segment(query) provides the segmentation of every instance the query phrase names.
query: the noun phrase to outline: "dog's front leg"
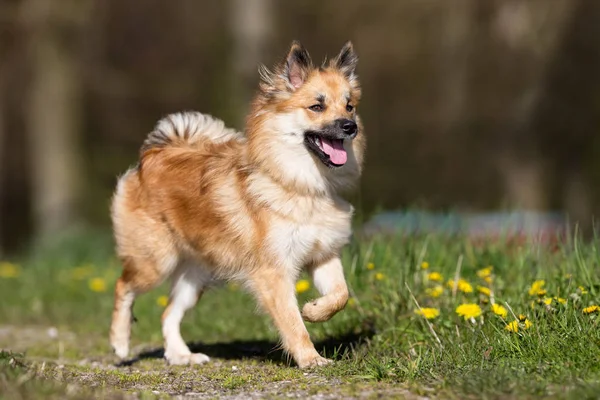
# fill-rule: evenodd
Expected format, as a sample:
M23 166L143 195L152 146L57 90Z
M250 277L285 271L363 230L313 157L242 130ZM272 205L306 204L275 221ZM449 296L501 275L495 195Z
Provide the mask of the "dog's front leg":
M341 260L337 257L323 263L309 267L309 271L312 275L315 286L323 296L305 304L302 310L302 316L306 321L313 322L321 322L329 320L331 317L344 308L348 300L348 290L344 276Z
M326 364L332 361L320 356L315 349L301 316L296 299L294 281L281 269L273 267L260 269L254 272L250 279L251 287L260 304L271 316L281 336L283 347L293 358L300 368L307 368Z

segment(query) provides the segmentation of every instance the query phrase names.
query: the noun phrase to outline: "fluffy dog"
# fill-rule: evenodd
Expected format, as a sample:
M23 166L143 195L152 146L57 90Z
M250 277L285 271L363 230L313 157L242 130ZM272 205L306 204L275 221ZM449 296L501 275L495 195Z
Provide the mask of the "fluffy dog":
M123 273L116 285L110 339L116 354L122 358L128 355L133 302L136 296L157 286L167 278L172 278L172 290L162 321L166 360L172 364L199 364L210 360L206 355L190 351L180 334L180 324L185 312L195 305L212 280L238 281L255 296L259 304L271 317L280 334L283 347L301 368L323 365L329 362L315 350L303 321L325 321L345 307L348 297L340 256L341 249L350 239L353 207L338 194L355 184L360 175L366 138L356 110L362 93L355 70L358 59L349 41L337 57L319 67L314 67L308 53L300 43L294 42L284 60L272 70L260 67L260 88L253 102L244 134L226 128L223 122L208 115L194 112L172 114L159 121L142 145L139 164L119 178L111 209L118 254L123 266ZM295 293L295 282L303 268L308 270L322 296L304 305L300 313Z

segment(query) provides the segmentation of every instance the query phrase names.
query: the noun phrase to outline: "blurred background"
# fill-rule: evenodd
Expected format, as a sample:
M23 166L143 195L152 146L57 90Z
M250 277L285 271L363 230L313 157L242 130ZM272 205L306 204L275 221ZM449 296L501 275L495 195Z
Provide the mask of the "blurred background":
M347 39L352 40L360 58L358 71L363 87L363 101L359 107L368 135L367 163L359 192L355 197L364 216L379 210L419 209L437 212L482 213L513 209L559 213L590 228L593 216L600 208L600 39L600 1L590 0L304 0L300 1L246 0L201 1L195 0L0 0L0 247L4 253L17 251L38 239L51 238L78 227L101 229L109 227L109 200L118 175L136 162L139 145L158 119L171 112L190 109L212 114L241 130L246 109L257 84L257 64L273 64L284 55L292 39L300 39L316 61L336 54Z

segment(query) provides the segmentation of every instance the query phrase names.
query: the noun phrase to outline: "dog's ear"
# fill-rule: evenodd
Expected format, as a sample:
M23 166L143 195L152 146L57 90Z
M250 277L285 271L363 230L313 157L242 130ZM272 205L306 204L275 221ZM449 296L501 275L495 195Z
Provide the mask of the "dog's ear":
M282 73L283 77L289 85L288 86L293 90L298 89L306 80L312 68L312 61L309 54L299 41L294 41L283 64L283 69Z
M340 70L346 77L350 82L356 79L355 69L358 61L358 57L355 53L352 42L348 40L336 58L331 61L331 66L336 68Z

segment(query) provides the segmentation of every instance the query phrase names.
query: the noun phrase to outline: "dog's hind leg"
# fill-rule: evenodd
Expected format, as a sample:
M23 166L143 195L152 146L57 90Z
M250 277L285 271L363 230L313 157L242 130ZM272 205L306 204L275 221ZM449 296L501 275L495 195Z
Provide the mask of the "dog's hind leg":
M110 342L117 356L123 359L128 356L131 325L133 318L132 312L134 301L137 295L141 294L159 285L164 279L164 274L156 267L156 263L151 261L135 259L130 257L123 257L123 273L116 283L115 292L114 306L110 331Z
M303 306L302 313L304 320L311 322L321 322L329 320L331 317L344 308L348 300L348 290L344 276L341 260L336 257L324 263L310 267L309 270L313 278L315 287L323 296L307 303Z
M194 263L184 262L179 266L174 275L169 303L162 316L162 328L165 346L165 357L168 363L174 365L197 364L201 364L209 361L209 357L201 353L192 353L182 338L180 331L180 325L186 311L192 308L199 300L206 286L211 281L211 276L206 272L201 267Z

